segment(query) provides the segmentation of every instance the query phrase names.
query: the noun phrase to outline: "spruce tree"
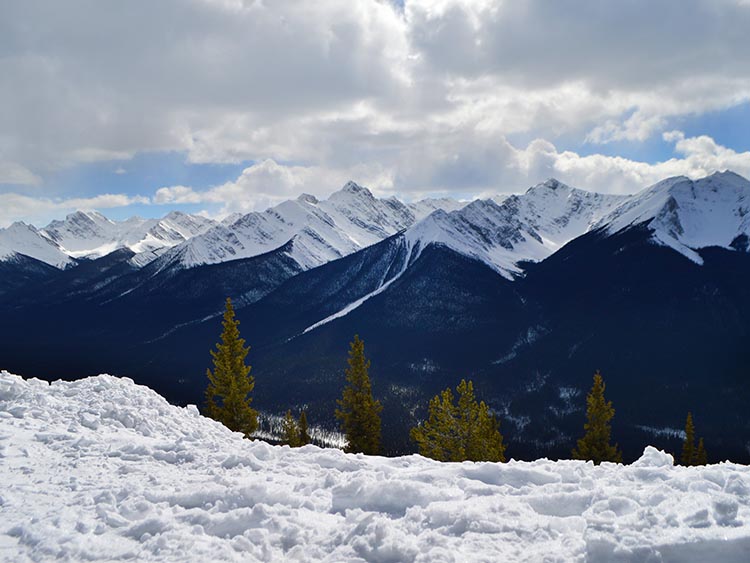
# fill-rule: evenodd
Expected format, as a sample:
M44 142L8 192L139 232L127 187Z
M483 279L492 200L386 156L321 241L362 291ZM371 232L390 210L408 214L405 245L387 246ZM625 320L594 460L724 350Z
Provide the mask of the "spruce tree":
M233 431L241 432L248 438L257 428L257 412L250 406L252 400L249 396L254 387L254 378L249 375L251 368L244 363L250 347L245 347L245 340L240 337L238 326L231 300L227 297L222 326L221 342L216 344L216 350L210 352L213 359L214 369L206 370L209 383L205 392L208 416L222 423Z
M430 401L427 421L411 430L411 437L418 445L420 454L441 461L505 461L503 438L499 431L499 425L484 402L476 402L472 381L462 380L457 388L458 396L457 405L450 389L445 390Z
M454 404L454 399L451 389L447 388L431 400L428 407L428 419L423 423L412 429L410 433L411 437L417 444L421 455L440 461L461 461L465 459L466 453L461 441L460 431L457 408Z
M696 450L695 449L695 432L693 420L691 412L688 412L685 425L685 439L682 446L681 461L682 465L689 466L694 464Z
M309 434L308 424L306 414L306 413L303 409L300 414L298 423L299 433L299 446L310 444L311 442L311 438Z
M339 408L335 410L335 415L341 422L343 431L348 443L344 451L352 453L363 453L376 456L380 451L381 429L380 413L382 409L381 403L373 398L369 373L370 361L364 356L364 343L356 334L354 340L350 343L350 347L346 377L347 384L342 392L342 399L337 401Z
M703 438L700 438L696 448L695 441L695 428L692 413L688 411L685 427L685 439L683 443L680 460L683 466L691 466L706 465L707 461L707 455Z
M291 410L288 410L285 417L282 430L284 443L292 447L298 447L300 445L300 433L298 425L292 415Z
M695 455L695 462L694 464L698 466L702 466L707 464L707 455L704 444L704 439L700 437L698 444Z
M604 394L606 386L598 370L594 375L592 388L587 397L587 421L584 425L585 435L577 441L577 447L572 450L573 459L590 460L598 465L603 461L622 462L622 455L618 448L617 444L611 446L611 420L615 413L611 401L606 401Z

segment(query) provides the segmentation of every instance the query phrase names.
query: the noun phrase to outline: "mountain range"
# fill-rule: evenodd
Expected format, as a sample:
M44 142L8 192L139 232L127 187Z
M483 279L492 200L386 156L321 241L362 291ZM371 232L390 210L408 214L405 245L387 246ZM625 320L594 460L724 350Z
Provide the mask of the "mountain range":
M601 369L617 412L614 431L627 455L636 455L647 441L677 449L685 416L690 409L712 455L750 458L750 419L746 416L750 365L750 182L731 171L696 179L672 177L629 196L587 192L551 179L517 195L464 202L446 199L404 203L395 198L381 199L351 181L324 201L305 194L264 211L218 220L175 212L161 218L114 222L95 212L78 212L39 229L19 222L0 232L0 311L5 319L0 354L8 370L32 375L71 378L108 370L148 384L175 402L200 402L225 296L234 300L256 379L255 404L275 413L303 405L315 420L332 425L332 411L343 381L347 344L356 332L365 340L376 393L385 404L384 441L390 453L411 450L406 429L423 415L427 400L442 388L471 376L479 393L498 414L514 457L566 456L582 428L586 394L594 370Z

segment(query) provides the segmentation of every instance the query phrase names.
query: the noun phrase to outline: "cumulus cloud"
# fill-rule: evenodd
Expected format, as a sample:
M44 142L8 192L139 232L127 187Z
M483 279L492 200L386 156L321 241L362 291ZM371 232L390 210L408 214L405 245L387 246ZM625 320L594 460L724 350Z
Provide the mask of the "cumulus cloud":
M12 88L0 88L0 162L0 183L39 184L50 169L100 160L124 161L145 151L183 151L191 163L256 162L234 181L202 191L186 186L166 186L155 191L153 203L168 205L206 203L239 210L257 208L304 191L324 195L351 178L385 193L411 198L428 193L465 194L519 188L554 174L586 187L617 191L639 189L657 173L695 173L717 165L744 169L746 155L701 140L675 139L675 158L656 165L600 155L583 156L561 149L566 138L597 144L619 141L640 142L662 134L674 118L724 109L750 102L750 11L746 2L715 0L601 2L593 1L405 0L402 7L381 0L257 1L241 0L133 0L119 5L81 0L58 3L32 0L0 3L0 36L3 40L0 74ZM507 139L539 139L522 146Z
M152 202L158 204L216 204L220 206L219 214L234 212L248 212L266 208L287 199L294 198L304 192L321 197L326 197L333 191L339 188L347 181L353 178L377 191L387 191L392 185L391 177L373 167L360 166L345 170L335 170L314 166L282 165L269 158L244 169L237 179L206 190L197 190L184 186L161 187L157 190Z
M451 144L445 140L432 146L425 140L404 151L399 167L403 177L398 179L384 169L360 166L344 170L311 166L285 165L268 159L245 169L237 179L207 190L197 190L184 186L163 187L156 191L153 202L159 204L214 204L219 206L221 213L258 211L305 192L324 198L351 179L367 186L380 197L394 195L397 180L422 188L398 195L407 199L434 196L474 197L519 192L546 178L555 177L573 186L605 193L633 193L667 177L682 175L698 178L716 171L731 169L750 178L750 152L738 152L720 145L708 136L686 137L682 131L670 131L663 134L664 140L673 144L677 156L664 161L652 163L601 154L582 155L572 151L560 150L551 142L541 139L534 140L524 147L516 147L504 138L478 138L471 144Z

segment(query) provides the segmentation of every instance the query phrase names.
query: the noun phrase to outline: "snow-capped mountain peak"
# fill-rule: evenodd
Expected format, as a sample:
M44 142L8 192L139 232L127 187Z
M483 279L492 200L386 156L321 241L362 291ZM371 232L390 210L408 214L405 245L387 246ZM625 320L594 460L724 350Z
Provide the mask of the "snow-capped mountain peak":
M604 215L623 201L626 197L601 194L573 188L554 179L550 179L528 189L524 194L508 196L499 202L495 199L477 200L451 213L434 213L412 229L409 236L419 240L422 248L431 242L444 244L459 252L483 261L511 280L520 270L519 263L523 261L540 261L571 240L585 233Z
M632 226L645 225L652 230L654 241L672 248L699 264L703 262L695 250L711 246L734 248L738 240L750 235L750 181L728 170L695 180L682 176L665 179L633 196L602 219L601 223L611 234Z
M170 212L163 219L144 219L140 217L132 217L126 220L117 222L109 219L97 212L85 211L77 211L66 216L64 220L55 220L39 232L56 243L66 255L78 258L97 258L110 253L119 248L128 248L136 253L132 260L135 265L141 266L151 261L164 251L213 227L217 223L210 219L177 211Z
M287 200L263 212L253 212L190 239L168 253L163 260L180 263L182 267L221 262L231 259L247 258L280 248L290 241L295 241L288 251L293 259L305 269L314 267L371 245L409 227L433 211L442 207L454 209L463 205L451 200L425 200L412 204L405 204L395 198L376 198L369 189L350 181L323 201L309 194L303 194L293 200Z
M33 226L22 222L16 222L5 229L0 229L0 260L11 260L17 255L27 256L59 268L68 267L73 261L66 253L62 251L58 244L51 240Z

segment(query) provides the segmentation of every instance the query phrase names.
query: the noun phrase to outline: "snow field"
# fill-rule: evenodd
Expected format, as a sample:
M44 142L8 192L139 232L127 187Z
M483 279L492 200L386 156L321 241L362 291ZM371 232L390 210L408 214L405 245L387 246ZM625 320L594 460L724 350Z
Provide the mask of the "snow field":
M416 455L398 458L370 457L310 446L294 449L247 440L199 414L195 407L177 408L152 391L129 380L103 375L73 382L46 383L0 372L0 560L5 561L368 561L372 562L559 561L750 561L750 468L729 463L697 468L673 467L672 457L649 446L639 460L630 466L578 462L440 463Z

